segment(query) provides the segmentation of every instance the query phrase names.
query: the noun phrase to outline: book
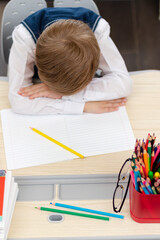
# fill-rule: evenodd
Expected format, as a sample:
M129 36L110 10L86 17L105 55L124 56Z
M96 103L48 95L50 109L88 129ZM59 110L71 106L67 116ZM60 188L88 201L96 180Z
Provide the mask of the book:
M11 109L6 109L1 111L2 129L3 134L5 151L6 155L7 169L15 169L45 164L67 160L71 160L78 157L77 156L54 143L39 135L32 131L30 127L35 128L54 139L67 146L86 157L89 156L97 155L115 152L119 152L129 150L133 150L134 146L135 140L125 107L120 107L119 110L111 113L99 114L68 115L41 115L37 116L33 115L24 115L13 113Z
M0 170L0 223L2 220L3 207L4 201L4 193L5 183L5 179L6 171L4 170Z
M3 208L1 221L0 222L0 240L6 240L8 235L10 225L12 217L14 210L17 197L18 193L18 184L14 182L14 177L12 177L12 173L11 171L7 171L5 175L5 179L4 194ZM0 171L2 171L1 169Z

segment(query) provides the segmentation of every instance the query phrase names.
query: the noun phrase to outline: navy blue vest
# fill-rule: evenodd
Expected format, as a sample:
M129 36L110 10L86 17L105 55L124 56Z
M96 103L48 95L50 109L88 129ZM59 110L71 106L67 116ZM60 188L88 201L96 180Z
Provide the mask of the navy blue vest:
M21 22L26 28L30 33L35 43L36 43L38 38L45 29L48 26L61 19L71 19L78 20L82 21L88 25L91 29L94 32L98 23L101 18L102 17L98 15L92 11L88 9L79 7L81 8L45 8L38 11L29 16ZM34 73L33 79L38 78L37 68L35 65L34 69L35 75Z
M29 31L33 38L36 44L37 39L46 27L57 21L61 19L73 19L82 21L87 24L92 30L94 32L99 21L101 17L95 13L88 9L84 8L45 8L36 12L29 16L21 22L27 29Z

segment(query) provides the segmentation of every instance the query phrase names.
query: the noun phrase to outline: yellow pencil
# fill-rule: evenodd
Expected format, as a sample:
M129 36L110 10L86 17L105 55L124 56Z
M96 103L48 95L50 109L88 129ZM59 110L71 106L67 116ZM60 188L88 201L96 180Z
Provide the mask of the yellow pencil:
M81 158L84 158L84 156L70 148L54 139L45 134L38 130L34 128L30 127L33 131L44 137L58 145L74 154Z

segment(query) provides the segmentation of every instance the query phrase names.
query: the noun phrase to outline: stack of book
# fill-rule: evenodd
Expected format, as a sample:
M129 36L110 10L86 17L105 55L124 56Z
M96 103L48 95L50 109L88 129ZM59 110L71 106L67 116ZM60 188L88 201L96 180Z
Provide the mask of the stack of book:
M6 240L8 234L11 221L15 205L18 193L18 187L17 183L14 182L14 178L12 176L12 172L10 171L0 170L0 240Z

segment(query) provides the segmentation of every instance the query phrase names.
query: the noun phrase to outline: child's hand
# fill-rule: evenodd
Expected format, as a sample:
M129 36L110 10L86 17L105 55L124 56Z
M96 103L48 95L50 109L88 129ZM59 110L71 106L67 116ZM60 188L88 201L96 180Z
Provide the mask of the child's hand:
M120 98L120 99L101 101L96 101L86 102L84 108L84 112L91 113L95 113L97 114L111 112L116 111L118 110L120 106L124 106L126 103L127 99L125 98Z
M43 83L38 83L40 84L35 84L28 87L21 88L18 92L18 94L25 97L29 97L29 99L32 99L41 97L45 97L55 99L61 99L62 97L62 95L58 93L56 93L49 89L48 86L47 86Z

